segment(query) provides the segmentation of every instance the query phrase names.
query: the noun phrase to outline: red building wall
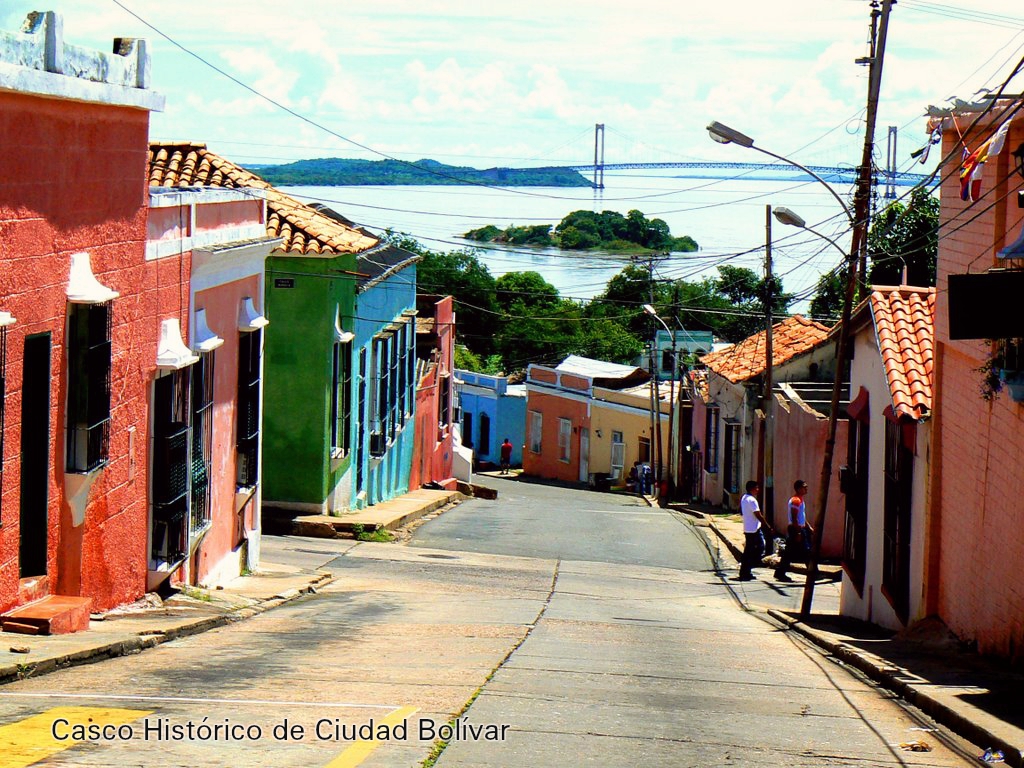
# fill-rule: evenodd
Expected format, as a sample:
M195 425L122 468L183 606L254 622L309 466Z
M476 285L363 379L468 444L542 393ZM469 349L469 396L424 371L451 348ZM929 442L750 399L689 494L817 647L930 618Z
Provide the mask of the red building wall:
M931 515L926 552L926 610L939 615L961 638L977 640L980 651L1020 658L1024 647L1024 592L1019 575L1019 563L1024 561L1024 475L1019 458L1024 449L1024 405L1013 402L1005 392L990 402L980 397L981 375L976 369L986 360L992 347L982 341L949 340L948 275L978 272L1006 264L996 257L997 251L1015 240L1024 224L1024 211L1017 208L1015 189L1021 185L1010 152L1024 140L1024 123L1018 118L1011 127L1002 153L985 164L982 200L972 204L960 200L957 173L944 171L938 263L936 338L936 398L932 459ZM963 138L970 150L992 135L1001 120L988 118ZM958 132L951 127L945 130L943 153L959 152ZM974 115L958 118L961 131L971 124Z
M23 349L26 335L51 333L50 432L47 543L47 578L40 589L53 593L92 596L94 611L135 599L144 592L146 568L148 391L156 354L159 318L184 316L180 276L188 273L188 265L166 260L158 264L145 262L148 112L138 109L72 102L14 93L0 93L0 274L0 307L18 320L7 329L7 373L4 436L3 494L0 500L0 611L32 597L19 587L19 542L20 464ZM64 493L64 427L67 363L64 342L70 255L86 250L99 281L121 294L113 303L110 460L91 489L83 525L74 528Z

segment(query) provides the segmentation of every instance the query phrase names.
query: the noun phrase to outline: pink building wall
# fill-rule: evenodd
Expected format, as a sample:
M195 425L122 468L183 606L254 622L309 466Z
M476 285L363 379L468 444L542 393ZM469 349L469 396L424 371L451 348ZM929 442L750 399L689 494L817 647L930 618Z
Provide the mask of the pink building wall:
M261 280L259 274L250 276L195 293L194 310L205 310L207 325L225 341L214 353L214 395L212 441L211 492L211 526L193 556L187 576L189 581L195 584L219 581L218 570L224 571L222 577L239 576L238 550L258 524L255 495L236 506L237 466L237 406L239 350L238 311L245 298L252 297L261 304Z
M798 402L790 401L782 405L777 400L775 419L774 480L775 485L773 527L777 532L784 533L787 525L788 502L793 493L793 483L798 479L804 479L809 488L806 500L808 517L812 524L819 511L815 508L820 490L823 449L828 430L828 419ZM839 489L838 468L846 463L848 432L848 420L840 419L837 423L835 450L821 551L823 557L836 558L842 556L845 522L845 498Z
M68 101L3 91L0 95L0 233L0 310L11 313L18 321L7 328L7 372L0 544L0 611L45 593L90 596L96 611L139 598L145 590L148 468L146 437L148 430L148 392L155 361L160 318L185 317L179 289L180 264L145 262L148 116L147 110ZM65 337L70 254L88 251L93 271L103 285L121 293L113 302L111 424L108 462L90 491L83 525L73 527L65 496L64 429L67 367ZM20 445L23 426L21 422L24 341L28 335L51 333L50 447L47 539L47 577L31 594L20 581L19 564Z
M1024 536L1021 523L1024 510L1024 477L1019 458L1024 450L1024 405L1013 402L1005 392L989 403L980 395L981 375L976 369L987 359L991 348L982 341L949 339L948 277L952 274L983 272L995 266L1005 266L995 253L1016 238L1024 224L1024 210L1018 209L1014 191L1020 184L1010 152L1024 140L1024 123L1018 118L1011 127L1002 153L985 164L982 201L972 204L960 200L957 174L946 170L941 190L941 225L939 242L936 323L936 397L932 455L931 522L928 531L925 572L926 605L928 613L937 613L957 635L966 640L976 640L980 651L1020 659L1024 648L1024 593L1018 567L1024 559ZM972 149L992 135L1001 120L987 117L963 139ZM943 152L959 152L957 131L950 127L944 134ZM961 131L971 124L974 114L958 118Z
M431 367L417 386L415 420L416 436L409 484L409 488L418 488L432 481L454 489L452 430L439 430L438 425L443 420L440 412L441 402L439 385L442 371L448 373L450 383L454 365L454 330L455 316L452 296L445 296L434 304L434 328L436 336L437 363ZM450 421L454 388L452 384L448 404Z

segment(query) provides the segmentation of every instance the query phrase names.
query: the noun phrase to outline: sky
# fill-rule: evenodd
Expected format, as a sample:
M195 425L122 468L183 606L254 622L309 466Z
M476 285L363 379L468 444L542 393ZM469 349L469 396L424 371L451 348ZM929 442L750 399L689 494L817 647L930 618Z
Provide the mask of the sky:
M410 0L117 0L54 0L50 5L8 0L0 11L3 29L17 30L28 11L44 8L63 14L66 43L108 50L112 37L144 37L151 47L153 89L166 96L166 111L152 116L152 139L201 141L236 163L273 163L308 157L433 158L453 164L483 167L585 162L593 157L593 124L606 124L606 161L748 161L743 149L713 145L703 127L715 119L755 137L758 145L808 164L856 165L860 158L867 89L867 67L853 63L868 53L870 3L866 0L737 0L697 3L690 0L446 0L437 4ZM899 0L892 13L884 64L877 139L883 163L887 125L900 128L900 165L924 142L924 107L998 86L1024 52L1024 7L1016 0ZM1009 91L1024 92L1023 77Z

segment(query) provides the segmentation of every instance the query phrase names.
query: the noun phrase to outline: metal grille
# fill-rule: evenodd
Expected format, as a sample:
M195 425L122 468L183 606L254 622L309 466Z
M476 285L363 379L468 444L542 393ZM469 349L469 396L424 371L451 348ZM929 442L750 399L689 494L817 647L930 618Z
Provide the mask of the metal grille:
M240 486L250 487L256 483L259 475L258 456L260 421L259 405L260 385L260 359L262 340L262 330L241 333L240 340L237 408L237 442L238 460L237 481Z
M112 311L110 303L92 305L72 304L69 309L66 468L68 472L88 472L106 463L109 452L110 420Z
M210 497L210 477L212 462L213 401L214 381L214 352L201 354L199 362L192 366L192 427L190 535L194 534L206 527L211 520Z
M153 513L151 556L154 560L173 563L184 558L190 497L190 391L187 369L159 377L154 384L152 469Z

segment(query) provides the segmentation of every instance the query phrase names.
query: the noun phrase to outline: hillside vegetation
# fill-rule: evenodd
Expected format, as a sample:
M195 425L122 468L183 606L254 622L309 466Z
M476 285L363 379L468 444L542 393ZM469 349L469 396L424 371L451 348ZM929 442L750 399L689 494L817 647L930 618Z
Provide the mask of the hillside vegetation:
M494 168L482 170L469 167L451 166L427 158L410 163L390 159L374 161L354 159L324 158L298 161L280 165L251 166L251 169L271 184L286 186L418 185L442 185L483 184L493 186L521 186L588 187L593 185L576 171L563 168L538 168L524 169Z

